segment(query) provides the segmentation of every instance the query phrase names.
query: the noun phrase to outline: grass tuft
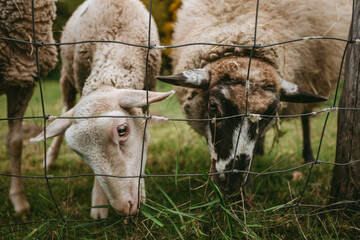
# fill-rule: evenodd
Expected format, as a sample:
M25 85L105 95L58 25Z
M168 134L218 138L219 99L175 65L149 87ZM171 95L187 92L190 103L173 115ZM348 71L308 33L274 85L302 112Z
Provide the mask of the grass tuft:
M110 206L96 206L109 208L110 219L89 222L93 177L83 177L67 179L50 179L50 186L61 211L67 219L66 223L61 221L51 199L44 179L23 179L27 197L31 206L31 213L22 217L15 214L8 196L10 177L0 176L0 221L0 239L126 239L162 238L187 239L288 239L301 239L305 237L309 239L356 239L360 234L360 213L342 214L328 212L324 209L311 207L292 207L299 198L304 186L309 167L305 167L297 170L302 178L293 179L294 171L276 174L253 176L251 184L243 187L243 196L240 200L224 196L210 179L205 169L210 169L210 159L205 139L200 137L185 122L156 122L151 119L149 127L151 141L148 151L146 170L148 174L174 174L173 178L159 178L149 177L145 179L147 195L145 203L137 216L128 218L119 217ZM266 135L264 156L255 156L253 171L264 172L287 169L303 164L301 153L302 143L300 119L292 119L282 122L280 127L283 134L277 143L272 142L277 131L271 130ZM302 204L323 205L328 203L332 170L332 165L319 164L314 166L310 181L302 200ZM64 141L54 169L50 169L47 173L55 176L93 173L89 166L65 145ZM30 144L27 137L24 141L22 174L42 176L43 144ZM319 159L330 162L334 161L336 141L336 114L331 113L328 122ZM57 81L47 80L44 87L45 107L46 113L55 116L60 115L62 107L60 90ZM174 118L183 118L177 98L170 98L164 102L153 104L150 109L151 114ZM11 174L5 139L7 131L7 123L0 120L0 173ZM312 118L312 146L318 146L325 115L319 115ZM30 103L26 116L41 115L39 93L37 90ZM6 117L6 98L0 95L0 118ZM159 82L158 89L166 92L172 88ZM183 177L179 175L189 173L200 173L201 177ZM30 126L35 124L41 127L42 121L25 120Z

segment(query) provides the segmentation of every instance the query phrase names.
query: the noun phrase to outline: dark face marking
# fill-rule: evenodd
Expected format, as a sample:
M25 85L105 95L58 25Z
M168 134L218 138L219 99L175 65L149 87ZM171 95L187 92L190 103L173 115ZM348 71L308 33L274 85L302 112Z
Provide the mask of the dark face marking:
M219 175L214 175L212 179L216 185L220 188L221 191L229 195L236 193L240 190L240 187L244 185L247 179L244 174L244 173L239 172L241 173L226 173L224 178L223 178ZM240 155L236 157L236 160L234 165L234 169L236 169L240 171L249 171L252 169L248 169L251 159L248 155L244 154L240 154ZM229 168L227 171L230 170Z
M234 169L247 172L251 170L254 146L256 141L266 127L271 122L271 118L252 119L248 117L242 116L225 119L217 119L224 117L245 114L246 104L246 74L242 74L244 69L237 69L241 62L236 64L231 61L226 61L227 66L217 66L216 70L219 71L219 68L225 71L221 73L217 72L212 77L212 82L210 85L208 103L208 117L216 119L209 123L209 131L207 139L212 156L212 173L219 173ZM248 94L248 112L253 114L272 115L277 111L278 99L277 86L272 79L267 79L271 74L267 72L255 71L254 77L250 77L250 86ZM246 182L248 173L230 173L214 175L212 179L218 187L226 193L230 194L238 190ZM237 68L228 67L232 65ZM239 74L233 72L239 71ZM271 77L278 77L276 75Z
M220 92L225 89L225 87L221 87L210 91L208 111L209 115L209 118L215 118L214 122L210 123L211 139L207 139L214 145L216 154L219 156L217 160L221 159L225 159L230 157L230 149L232 148L233 144L232 138L227 135L235 131L234 130L240 123L241 125L242 117L231 118L224 120L217 120L217 118L232 116L239 114L240 110Z

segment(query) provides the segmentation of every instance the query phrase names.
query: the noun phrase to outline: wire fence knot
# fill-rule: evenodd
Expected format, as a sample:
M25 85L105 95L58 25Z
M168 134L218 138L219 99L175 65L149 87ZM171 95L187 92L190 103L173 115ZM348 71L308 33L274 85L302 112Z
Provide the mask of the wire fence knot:
M303 40L308 40L315 39L319 39L323 37L321 36L312 36L308 37L304 37Z
M166 46L158 45L151 45L151 49L162 49L166 48Z
M353 39L349 42L352 44L360 44L360 39Z
M335 112L339 110L339 108L337 107L332 107L324 109L325 112Z
M39 47L45 46L44 45L44 44L45 43L36 41L32 43L34 44L32 45Z
M168 121L169 119L170 118L159 116L155 116L151 115L150 119L157 120L161 120Z
M256 123L254 122L259 122L261 120L261 116L262 115L258 114L249 113L249 118L251 122Z
M55 178L54 177L53 175L46 175L46 178L51 179Z

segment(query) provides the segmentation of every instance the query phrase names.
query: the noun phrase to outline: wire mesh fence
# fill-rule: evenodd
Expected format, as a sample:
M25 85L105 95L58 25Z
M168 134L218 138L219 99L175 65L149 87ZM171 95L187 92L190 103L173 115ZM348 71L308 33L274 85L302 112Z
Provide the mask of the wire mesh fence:
M342 166L346 166L354 164L359 164L360 160L354 160L343 164L320 160L319 157L328 122L329 115L341 111L359 111L360 108L345 108L336 106L338 98L340 82L345 58L349 44L360 44L360 39L346 39L318 36L309 36L297 39L263 45L257 44L257 24L259 4L260 0L257 1L254 35L254 43L251 45L242 45L224 44L204 42L197 42L180 45L163 46L159 45L151 45L150 35L151 31L152 1L150 1L148 33L148 45L139 45L127 42L96 40L92 40L76 42L54 43L38 42L35 30L36 26L34 20L34 2L37 0L32 0L32 8L33 30L32 41L19 40L0 36L0 41L31 45L35 50L38 76L37 81L39 88L41 98L42 116L36 116L17 118L0 118L0 121L14 120L19 119L38 119L43 120L44 140L44 175L15 175L0 172L0 177L13 177L27 179L34 179L45 180L52 202L58 213L58 218L43 219L39 221L21 221L13 223L0 225L1 228L21 226L25 229L35 226L39 226L44 223L48 224L53 223L92 222L97 220L86 219L84 220L67 218L62 212L57 200L52 193L52 188L49 182L58 179L69 179L99 176L113 178L134 178L139 180L138 199L140 199L140 180L143 178L186 178L207 177L229 173L247 173L254 176L259 176L286 173L301 169L308 168L308 174L306 178L306 182L302 189L299 197L294 201L273 207L277 210L296 209L305 209L305 213L299 212L288 213L283 214L277 213L272 213L272 216L276 215L281 216L291 216L293 215L297 217L317 215L334 211L342 211L357 212L354 210L342 207L346 204L360 203L360 201L340 201L335 203L322 205L314 204L303 204L303 198L313 173L313 169L320 165ZM42 82L40 78L40 73L38 55L39 49L45 46L51 46L72 45L89 43L108 44L120 44L135 48L142 48L146 49L146 74L145 84L147 92L149 91L148 72L149 52L155 50L161 50L177 48L183 48L196 45L206 45L250 49L249 62L246 81L248 86L251 69L251 62L255 49L267 48L280 45L291 44L295 42L306 41L319 41L317 40L340 41L346 43L343 53L341 64L339 71L338 80L333 103L331 107L322 109L318 111L294 115L264 115L248 112L248 87L246 90L246 110L244 114L240 114L218 118L216 120L224 120L232 118L248 117L274 118L276 119L295 118L307 116L326 115L320 139L315 161L280 170L256 172L252 171L245 171L233 168L231 170L215 173L206 172L192 173L180 173L175 169L175 173L159 174L142 174L142 168L145 139L149 121L154 120L158 120L171 122L210 121L214 121L214 118L202 119L195 119L175 118L153 115L150 112L148 102L144 116L127 116L127 118L140 118L145 120L145 124L143 138L141 156L141 164L138 175L134 176L122 176L102 174L49 175L47 171L47 153L46 127L49 120L58 119L125 118L117 116L98 116L76 117L53 116L49 115L46 111L44 102ZM245 208L241 210L230 210L247 215L262 213L267 214L268 210L258 210L250 211ZM4 237L20 230L16 230L1 233ZM115 218L112 217L101 220L105 222ZM226 211L231 209L223 209L219 211ZM351 17L353 22L354 16Z

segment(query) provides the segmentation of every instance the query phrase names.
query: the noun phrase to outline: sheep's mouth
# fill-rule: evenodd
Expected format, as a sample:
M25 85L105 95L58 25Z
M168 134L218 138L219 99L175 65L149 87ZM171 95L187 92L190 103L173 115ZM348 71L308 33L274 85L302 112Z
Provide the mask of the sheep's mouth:
M218 172L213 164L212 173L216 173L212 176L212 180L224 194L229 195L235 195L239 193L242 186L245 185L248 179L249 172L251 168L251 162L252 160L249 155L241 154L236 157L235 163L232 161L227 165L225 170L223 171L224 173ZM211 161L215 164L216 164L216 161Z

